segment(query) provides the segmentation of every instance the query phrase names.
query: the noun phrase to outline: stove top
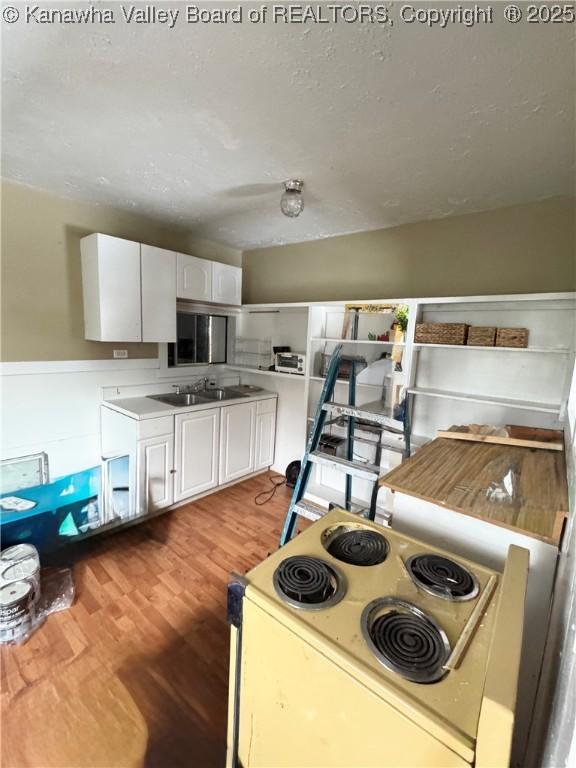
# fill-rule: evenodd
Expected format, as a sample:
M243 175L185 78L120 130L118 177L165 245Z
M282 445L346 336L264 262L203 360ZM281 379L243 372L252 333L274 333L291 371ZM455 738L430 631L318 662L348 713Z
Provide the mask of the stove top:
M413 604L393 597L375 599L364 609L361 619L361 627L364 638L378 660L388 669L401 675L406 679L418 683L431 683L440 680L446 673L444 666L450 655L451 648L446 634L433 618Z
M278 596L286 603L297 608L311 610L321 610L330 606L334 605L342 599L346 591L346 584L344 578L336 569L317 557L303 556L294 556L283 559L273 574L273 583Z
M354 669L366 685L397 708L410 701L411 713L416 709L432 722L454 723L454 739L475 739L495 611L497 572L373 522L361 520L348 512L335 508L247 574L246 598L276 620L278 625L303 638L344 669ZM469 643L458 644L467 628L474 626ZM481 611L478 607L487 588L491 593ZM463 648L453 664L450 660L454 648Z
M385 537L378 532L359 525L355 526L341 525L329 530L323 538L323 544L330 555L338 560L352 565L363 566L373 566L384 562L389 552L389 545Z
M421 588L430 594L443 599L454 601L462 601L474 599L478 595L479 587L477 580L471 572L458 563L446 557L430 553L422 553L410 557L406 563L406 567L413 581Z

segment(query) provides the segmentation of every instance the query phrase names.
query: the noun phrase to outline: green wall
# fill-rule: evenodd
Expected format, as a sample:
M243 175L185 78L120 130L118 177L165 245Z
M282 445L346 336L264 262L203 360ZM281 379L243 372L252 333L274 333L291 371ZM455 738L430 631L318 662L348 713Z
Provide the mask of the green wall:
M568 291L576 288L575 198L557 197L538 202L479 213L417 223L296 244L251 250L244 253L244 285L243 300L247 303L460 295Z
M127 349L130 358L157 357L157 345L148 343L107 343L84 340L80 247L80 238L94 231L236 265L241 265L241 252L218 244L193 239L188 231L129 212L110 207L64 199L24 185L2 181L1 292L1 359L5 361L86 360L112 357L113 348Z

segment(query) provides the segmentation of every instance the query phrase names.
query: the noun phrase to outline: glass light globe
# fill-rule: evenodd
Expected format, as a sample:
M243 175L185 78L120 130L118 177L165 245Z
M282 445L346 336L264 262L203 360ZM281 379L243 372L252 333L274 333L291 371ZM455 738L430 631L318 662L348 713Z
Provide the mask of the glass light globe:
M302 192L303 182L296 180L293 180L285 182L285 191L282 195L280 205L283 214L291 218L299 216L304 208L304 202Z

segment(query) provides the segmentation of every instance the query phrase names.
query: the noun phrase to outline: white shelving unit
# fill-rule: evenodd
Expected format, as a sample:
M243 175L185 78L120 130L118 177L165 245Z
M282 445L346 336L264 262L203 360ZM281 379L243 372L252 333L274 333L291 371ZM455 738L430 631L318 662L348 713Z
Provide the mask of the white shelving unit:
M490 404L495 406L511 408L523 410L529 410L558 415L560 415L561 405L548 403L510 399L511 398L488 397L467 393L413 387L406 390L411 394L416 394L431 397L474 403Z
M275 378L283 378L297 381L303 384L306 378L303 375L274 371L260 369L247 366L233 365L226 366L231 370L242 372L249 374L254 374L274 377Z
M570 355L573 351L568 348L538 347L517 348L511 347L482 346L468 345L454 345L442 344L420 343L414 343L413 347L416 352L422 349L468 350L471 351L482 351L506 353L533 353Z
M382 388L382 384L377 384L357 382L357 387L364 387L380 389ZM326 377L319 376L310 376L309 379L310 382L324 382ZM337 384L348 385L348 380L344 379L337 379Z
M382 299L371 301L347 301L243 306L237 319L239 337L270 339L273 346L288 345L296 352L307 352L307 366L304 376L233 366L228 366L242 374L242 379L278 392L277 453L274 468L283 473L289 461L302 458L309 425L324 380L320 373L321 353L329 354L337 343L343 343L345 353L364 356L372 369L379 368L373 364L394 347L402 347L402 372L388 371L391 377L389 391L399 386L411 393L413 444L419 445L433 438L438 430L465 423L518 424L548 428L561 428L573 369L576 332L576 293L487 296ZM464 322L471 325L529 328L528 348L485 347L414 343L416 321L443 322ZM340 338L346 305L369 304L407 305L409 312L408 328L403 344L367 339L368 333L384 334L391 322L368 313L362 319L357 340ZM341 493L342 476L332 477L325 470L321 478L313 477L312 484L318 497L325 487L324 498L332 500ZM358 404L375 401L382 390L382 381L373 382L365 372L357 383ZM334 399L347 397L348 380L338 380ZM390 469L399 461L398 455L384 455ZM362 499L363 489L354 485L354 496Z
M362 339L343 339L319 337L314 337L310 340L313 342L325 342L358 345L373 345L378 346L378 345L391 347L395 346L400 347L404 347L406 343L402 342L397 343L393 341L366 340Z

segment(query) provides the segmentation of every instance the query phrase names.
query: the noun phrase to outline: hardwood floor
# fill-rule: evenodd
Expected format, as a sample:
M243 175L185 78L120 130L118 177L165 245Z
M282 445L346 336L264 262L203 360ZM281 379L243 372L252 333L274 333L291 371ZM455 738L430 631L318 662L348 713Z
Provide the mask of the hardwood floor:
M146 742L144 766L211 768L224 765L227 708L228 628L226 621L226 588L230 571L245 572L278 547L280 530L290 497L290 490L280 486L271 502L256 507L254 495L271 487L269 475L258 476L123 532L81 543L75 550L64 550L59 557L72 564L77 597L71 609L51 616L24 646L2 648L2 768L62 766L127 765L130 740L137 752L139 739ZM131 725L114 734L114 708L121 707ZM122 701L118 686L124 687L142 715Z

